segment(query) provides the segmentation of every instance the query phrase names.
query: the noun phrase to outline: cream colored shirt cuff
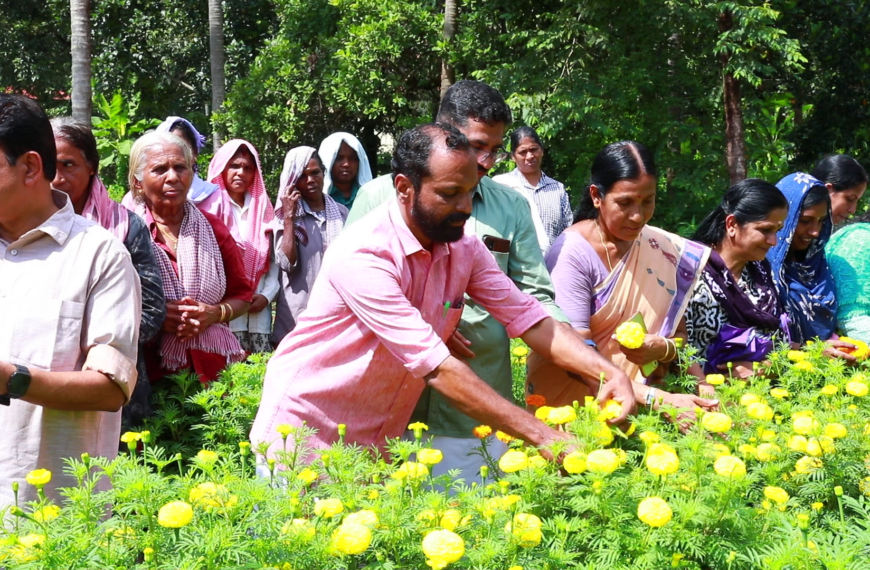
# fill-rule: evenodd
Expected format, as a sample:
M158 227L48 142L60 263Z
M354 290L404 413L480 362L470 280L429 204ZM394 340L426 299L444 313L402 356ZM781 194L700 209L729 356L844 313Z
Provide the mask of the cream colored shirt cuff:
M129 400L137 380L137 373L135 362L132 362L117 349L109 345L99 344L90 348L83 369L96 371L104 374L119 385L125 396L125 405Z

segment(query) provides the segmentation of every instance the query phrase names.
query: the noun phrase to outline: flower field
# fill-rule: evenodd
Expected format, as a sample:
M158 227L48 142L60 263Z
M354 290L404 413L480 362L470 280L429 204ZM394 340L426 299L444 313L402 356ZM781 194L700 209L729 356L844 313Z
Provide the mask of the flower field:
M143 431L124 435L129 451L110 463L86 457L70 459L69 468L81 482L60 506L44 502L19 506L7 514L0 542L0 565L10 568L193 569L259 568L556 569L682 568L689 569L870 569L870 377L822 356L820 347L774 353L769 367L776 384L764 378L748 383L715 377L721 412L706 414L684 435L658 413L640 413L625 434L603 423L615 413L613 404L600 408L594 401L553 408L533 399L535 413L576 435L576 447L565 451L561 468L513 439L509 453L491 459L484 484L469 487L448 477L432 478L428 471L442 456L428 445L426 425L413 425L417 439L390 443L390 462L354 446L339 444L304 464L306 430L281 429L273 435L285 441L285 452L273 463L262 465L268 477L255 476L256 451L244 439L256 408L265 359L235 366L206 391L186 377L158 393L163 409ZM44 485L51 474L35 471L27 484ZM95 494L96 481L109 478L113 490ZM687 379L674 377L671 385L685 384ZM526 358L521 349L512 358Z

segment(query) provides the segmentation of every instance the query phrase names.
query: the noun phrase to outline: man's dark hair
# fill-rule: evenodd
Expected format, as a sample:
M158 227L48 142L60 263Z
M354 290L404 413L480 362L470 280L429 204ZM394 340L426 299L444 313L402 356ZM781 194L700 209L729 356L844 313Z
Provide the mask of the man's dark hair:
M96 140L89 125L81 121L68 117L58 117L50 120L55 139L60 139L77 148L82 152L87 162L93 170L95 174L98 172L100 159L98 150Z
M512 116L510 108L499 91L482 82L470 80L462 80L449 87L442 100L435 120L440 123L448 123L458 127L465 126L470 118L481 121L491 126L500 123L508 125L512 122Z
M393 182L398 174L402 174L409 178L415 190L420 191L423 179L431 174L429 167L429 159L431 152L437 141L443 137L446 148L453 151L468 152L470 148L467 138L457 129L453 125L442 123L431 123L418 126L405 132L400 138L396 149L393 155L391 163Z
M57 156L53 132L47 116L38 104L25 96L14 94L0 94L0 150L4 153L9 164L15 165L19 157L30 151L34 151L41 156L44 176L50 181L55 178Z

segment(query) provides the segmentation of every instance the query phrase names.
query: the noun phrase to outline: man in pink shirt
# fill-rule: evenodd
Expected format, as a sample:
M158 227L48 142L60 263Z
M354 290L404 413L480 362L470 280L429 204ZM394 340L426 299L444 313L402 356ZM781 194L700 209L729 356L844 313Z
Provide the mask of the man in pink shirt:
M386 439L400 437L426 384L443 394L463 413L539 447L571 436L555 430L501 397L444 345L458 324L466 292L503 324L511 337L522 337L535 351L591 382L603 371L609 379L601 391L601 399L615 399L623 404L622 422L635 406L629 378L590 348L570 327L553 320L535 298L520 292L499 267L483 243L473 235L464 235L464 223L470 217L472 192L477 182L477 161L463 134L450 125L429 123L403 134L391 162L398 201L386 203L347 231L329 247L307 307L295 329L283 339L268 365L262 401L250 436L255 445L264 442L282 447L276 425L307 425L319 431L309 444L320 449L337 441L337 424L347 424L346 442L383 447Z

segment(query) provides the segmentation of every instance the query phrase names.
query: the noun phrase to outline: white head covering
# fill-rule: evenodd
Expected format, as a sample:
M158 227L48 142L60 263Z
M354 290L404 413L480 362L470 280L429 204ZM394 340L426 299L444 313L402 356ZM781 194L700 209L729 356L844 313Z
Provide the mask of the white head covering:
M360 187L372 179L372 175L369 163L364 149L360 141L354 136L345 132L337 132L330 135L321 142L318 153L325 166L323 191L327 194L332 187L331 171L334 164L342 142L346 143L350 147L357 153L359 160L359 168L357 176L357 185Z

